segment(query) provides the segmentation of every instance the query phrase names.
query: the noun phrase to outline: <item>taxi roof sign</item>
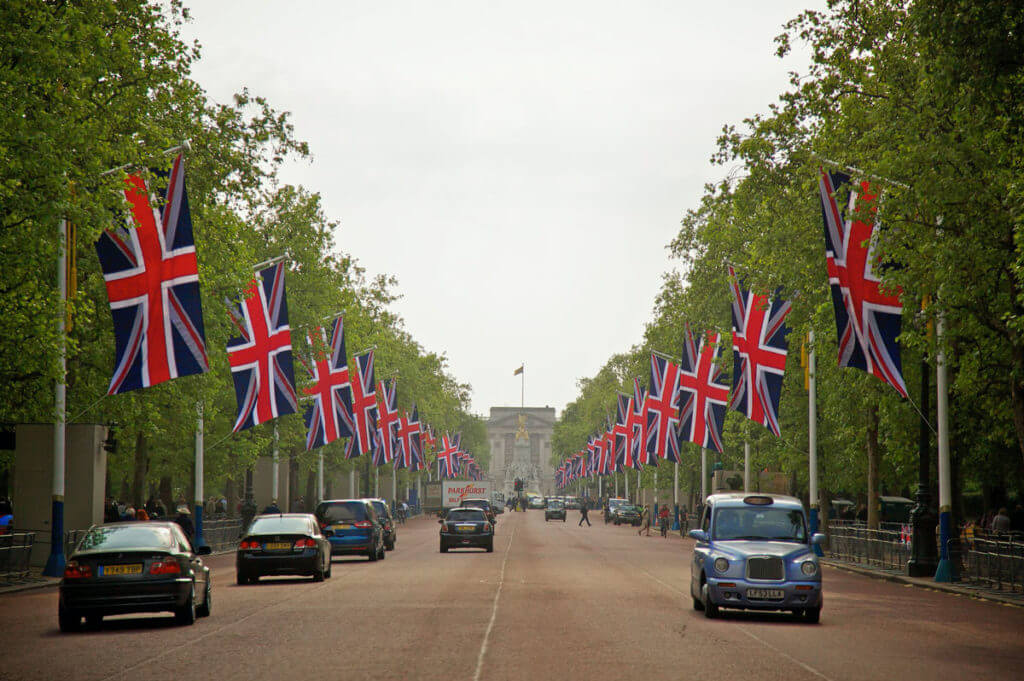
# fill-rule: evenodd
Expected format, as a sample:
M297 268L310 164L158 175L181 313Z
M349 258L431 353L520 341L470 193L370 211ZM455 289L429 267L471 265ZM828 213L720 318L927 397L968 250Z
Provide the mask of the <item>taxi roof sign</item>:
M743 502L750 505L770 505L774 503L773 497L761 495L753 495L744 497Z

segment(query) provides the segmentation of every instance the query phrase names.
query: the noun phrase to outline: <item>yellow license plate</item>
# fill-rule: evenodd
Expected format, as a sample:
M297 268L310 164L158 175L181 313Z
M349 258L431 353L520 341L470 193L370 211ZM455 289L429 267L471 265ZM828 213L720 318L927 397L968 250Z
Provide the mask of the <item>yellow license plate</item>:
M351 529L353 525L347 524L340 524L332 526L334 527L331 528L336 531L337 530L344 530Z
M456 528L457 532L468 533L474 532L476 528L472 525L461 525Z
M118 575L141 574L143 568L142 564L129 564L125 565L108 565L102 566L102 575L106 576L113 575Z
M265 550L289 550L292 548L292 544L289 542L269 542L265 544Z

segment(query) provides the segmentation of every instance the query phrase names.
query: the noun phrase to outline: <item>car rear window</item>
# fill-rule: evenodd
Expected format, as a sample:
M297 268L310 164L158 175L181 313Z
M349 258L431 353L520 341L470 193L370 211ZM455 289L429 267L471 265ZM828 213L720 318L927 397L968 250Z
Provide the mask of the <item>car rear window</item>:
M333 523L362 521L367 519L366 505L361 502L341 502L337 503L322 504L317 508L316 515L322 522L329 524Z
M478 521L485 520L485 516L481 510L464 508L462 509L452 509L448 514L446 519L449 521Z
M248 534L293 533L304 534L310 531L310 523L308 518L304 517L294 517L269 516L256 518L249 530Z
M171 529L167 527L140 524L123 526L104 526L92 528L83 538L76 551L101 551L131 549L145 549L150 548L164 550L168 550L174 545L174 541Z
M384 518L388 517L388 512L386 504L382 502L376 501L371 502L374 509L379 517Z

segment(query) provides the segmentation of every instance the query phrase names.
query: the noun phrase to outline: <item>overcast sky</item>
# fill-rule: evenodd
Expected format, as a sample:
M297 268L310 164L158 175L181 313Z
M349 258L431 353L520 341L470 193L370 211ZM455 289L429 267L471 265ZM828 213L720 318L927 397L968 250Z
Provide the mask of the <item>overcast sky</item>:
M321 193L329 216L340 223L336 241L369 271L397 275L402 299L394 306L415 338L429 350L446 353L456 378L473 386L473 411L486 416L491 406L519 405L521 384L512 371L525 361L527 405L562 408L577 395L576 379L594 375L611 355L641 341L663 273L677 266L665 250L686 210L697 205L704 183L720 179L728 171L708 163L722 125L765 110L787 87L788 70L805 71L807 56L802 47L785 62L774 57L773 39L802 8L823 5L819 0L618 2L591 0L442 0L291 2L186 0L193 18L183 33L204 48L192 74L214 101L225 102L244 85L292 115L297 137L310 143L315 160L286 167L283 179Z

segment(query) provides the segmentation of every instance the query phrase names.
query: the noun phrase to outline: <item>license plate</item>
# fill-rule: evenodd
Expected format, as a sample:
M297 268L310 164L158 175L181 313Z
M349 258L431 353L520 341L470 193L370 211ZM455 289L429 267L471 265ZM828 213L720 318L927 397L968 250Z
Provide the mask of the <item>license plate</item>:
M332 526L334 527L331 528L336 531L339 530L347 530L352 528L352 525L348 524L340 524Z
M786 593L781 589L768 589L748 588L746 594L748 599L765 600L782 600Z
M129 564L125 565L107 565L101 566L100 574L104 576L113 575L118 575L141 574L143 568L142 564Z
M275 551L276 550L289 550L292 548L292 544L288 542L269 542L265 544L265 550Z
M456 528L457 532L466 533L470 533L475 531L476 527L472 525L458 525Z

